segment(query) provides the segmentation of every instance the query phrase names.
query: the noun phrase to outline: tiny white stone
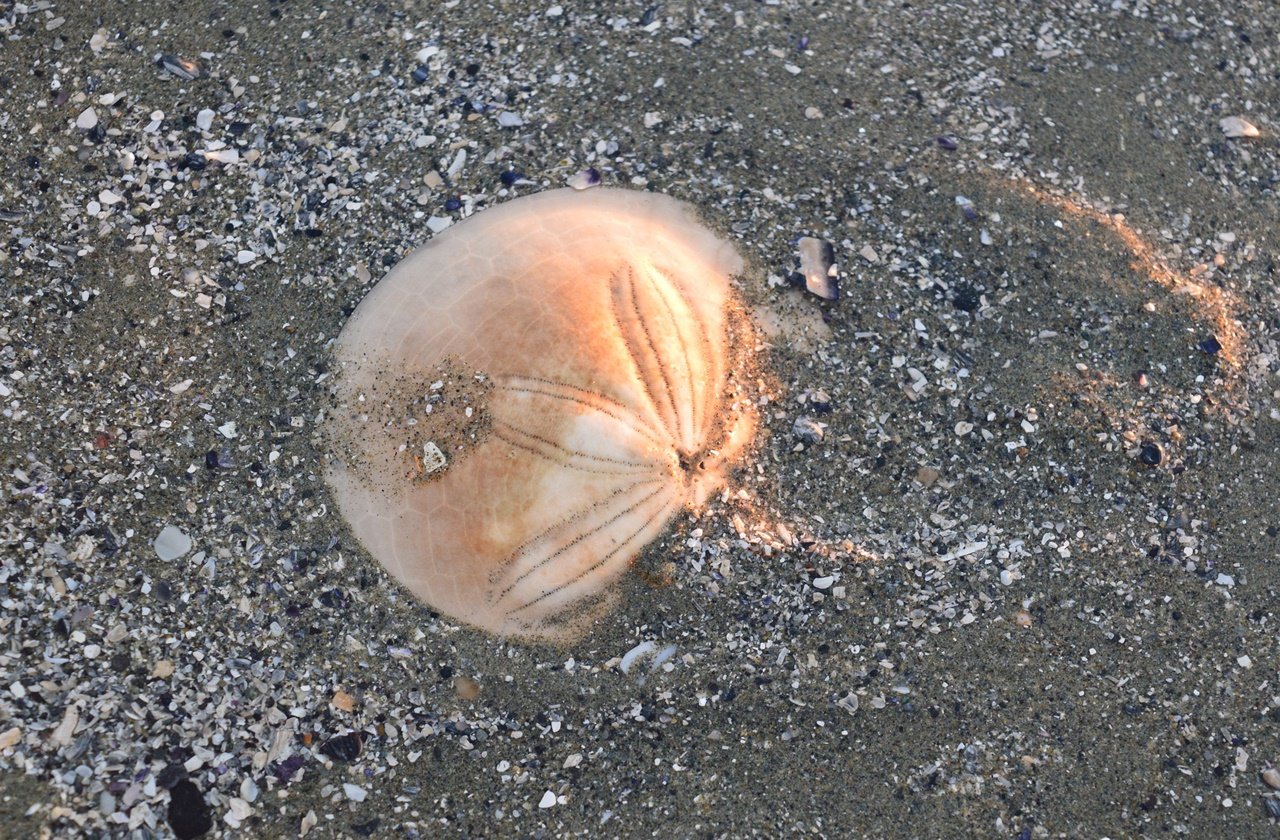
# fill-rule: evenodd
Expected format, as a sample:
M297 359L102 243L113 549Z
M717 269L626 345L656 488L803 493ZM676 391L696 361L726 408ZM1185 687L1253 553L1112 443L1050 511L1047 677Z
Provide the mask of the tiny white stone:
M1221 586L1230 587L1234 586L1234 578L1230 575L1223 573L1219 573L1215 581L1216 584Z
M543 795L537 806L541 809L545 809L550 808L556 804L556 795L548 789Z
M94 108L90 107L79 114L76 120L76 127L83 130L89 130L94 128L98 123L98 117Z
M999 575L999 580L1002 585L1009 586L1013 581L1013 577L1010 571L1006 569L1002 569Z
M215 113L212 109L207 108L202 110L197 114L196 121L197 127L202 131L207 131L211 128Z
M1251 658L1247 655L1242 655L1237 658L1237 663L1242 667L1248 669L1252 667L1252 662Z
M237 262L242 265L252 262L259 256L254 252L246 249L247 250L240 250L237 254Z
M99 200L102 205L110 206L120 202L124 199L119 195L108 189L103 189L99 195Z
M816 589L824 590L828 588L833 584L835 579L834 576L829 575L813 579L812 584Z
M512 111L503 111L498 116L498 122L500 126L507 127L517 127L522 126L524 122L520 115Z
M552 5L545 13L548 18L555 18L561 16L564 10L561 5Z
M363 802L367 796L367 791L356 785L344 782L343 787L345 793L348 798L356 802Z
M453 221L450 217L445 217L433 216L428 218L426 224L429 230L433 233L439 233L449 227Z
M95 659L100 655L102 650L100 646L96 644L88 644L83 650L84 656L89 659Z

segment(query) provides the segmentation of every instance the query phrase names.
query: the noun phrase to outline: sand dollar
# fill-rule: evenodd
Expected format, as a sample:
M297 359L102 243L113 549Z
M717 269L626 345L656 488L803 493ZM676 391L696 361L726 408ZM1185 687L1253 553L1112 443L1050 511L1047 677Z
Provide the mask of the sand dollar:
M735 336L741 327L730 280L743 266L733 247L703 227L687 206L671 198L631 190L558 190L510 201L453 226L399 263L361 302L336 341L336 405L326 425L332 450L326 476L351 530L373 557L420 599L454 618L499 634L564 641L578 635L613 602L616 582L638 554L685 508L699 505L724 482L726 468L746 445L755 423L734 397Z

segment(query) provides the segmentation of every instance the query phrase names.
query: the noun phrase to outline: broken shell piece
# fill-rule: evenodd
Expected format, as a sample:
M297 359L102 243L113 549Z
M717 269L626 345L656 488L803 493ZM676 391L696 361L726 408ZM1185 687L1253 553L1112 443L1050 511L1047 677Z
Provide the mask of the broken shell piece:
M1220 128L1228 138L1255 138L1260 136L1260 130L1252 123L1238 116L1231 116L1219 120Z
M834 262L834 252L832 244L828 240L812 237L800 237L798 247L801 264L801 269L808 291L826 300L837 300L839 295L838 282L838 270Z
M1269 765L1261 771L1260 776L1265 784L1274 789L1280 790L1280 771Z
M196 61L182 58L169 54L163 54L158 58L156 63L169 73L183 80L194 80L200 78L203 74L200 64Z
M601 182L601 176L598 170L594 168L587 168L570 177L566 182L568 186L576 190L584 190L594 186L598 186Z
M618 665L619 670L625 674L629 674L632 668L642 659L650 658L649 673L655 672L674 656L677 649L674 644L668 645L659 650L653 641L646 640L637 645L624 654Z
M423 446L423 470L425 474L430 474L439 470L446 466L447 462L446 457L437 445L433 441L428 441Z
M826 424L821 423L810 417L801 415L795 419L792 426L792 435L802 443L813 444L821 442L825 435Z

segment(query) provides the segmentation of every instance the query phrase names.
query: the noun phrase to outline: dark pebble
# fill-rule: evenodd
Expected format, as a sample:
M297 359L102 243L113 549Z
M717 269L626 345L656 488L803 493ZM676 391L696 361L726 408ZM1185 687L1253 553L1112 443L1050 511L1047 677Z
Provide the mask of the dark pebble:
M184 156L180 164L180 168L187 168L196 171L204 170L208 164L208 160L204 155L197 152L192 152Z
M207 833L213 828L212 813L196 785L188 780L183 780L175 785L170 792L170 803L168 811L168 822L178 840L191 840Z
M944 135L935 138L937 145L941 148L948 151L954 151L959 147L955 139Z
M952 303L955 308L965 312L973 312L980 306L982 294L979 290L967 285L956 286Z
M164 789L172 790L179 782L186 779L188 775L184 765L181 763L175 763L166 766L157 774L156 781L158 786Z
M1211 336L1201 341L1198 346L1200 350L1209 355L1216 355L1223 347L1215 336Z
M358 824L353 824L351 827L353 832L358 835L364 837L372 837L379 828L381 823L380 818L374 817L366 822Z
M345 599L341 590L336 589L326 591L320 595L319 600L322 605L331 609L338 609L345 606Z
M501 183L506 186L510 186L525 178L524 174L516 170L512 170L501 173L500 178Z
M448 198L444 204L444 209L448 212L455 212L462 208L462 202L456 198Z
M1163 456L1162 448L1156 443L1149 441L1145 441L1140 445L1139 458L1140 462L1149 466L1155 466L1161 463Z
M411 76L416 84L424 84L429 78L429 69L424 65L422 65L412 71Z

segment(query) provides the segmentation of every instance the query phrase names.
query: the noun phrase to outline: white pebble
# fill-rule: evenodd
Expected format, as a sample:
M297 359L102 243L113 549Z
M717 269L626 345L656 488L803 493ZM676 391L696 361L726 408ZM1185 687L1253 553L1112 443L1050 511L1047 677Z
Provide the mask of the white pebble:
M237 254L237 262L242 265L252 262L259 256L256 253L250 250L240 250Z
M197 127L202 131L207 131L211 129L215 113L212 109L207 108L202 110L197 114L196 121Z
M100 646L96 644L88 644L83 650L84 656L88 659L96 659L101 654L102 650Z
M348 783L344 783L343 788L347 797L353 801L358 802L363 802L367 796L367 791L356 785Z
M92 130L98 123L98 117L94 108L90 107L79 114L76 120L76 127L83 130Z
M552 5L545 13L548 18L555 18L561 16L564 10L561 5Z
M520 115L512 111L503 111L498 116L498 122L501 127L517 127L522 126L524 122Z
M553 807L556 803L557 799L555 794L549 790L543 793L543 795L537 806L541 809L545 809Z

